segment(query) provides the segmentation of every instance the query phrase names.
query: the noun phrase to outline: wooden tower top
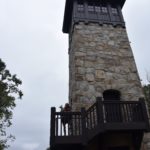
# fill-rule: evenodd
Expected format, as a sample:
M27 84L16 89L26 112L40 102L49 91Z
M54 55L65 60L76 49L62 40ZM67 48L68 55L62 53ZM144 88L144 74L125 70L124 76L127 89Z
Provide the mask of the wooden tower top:
M94 10L96 7L97 10L94 11L98 11L95 13L100 13L100 11L98 7L105 7L109 8L106 6L110 5L110 7L115 8L121 7L119 8L122 9L126 0L66 0L65 11L64 15L63 30L64 33L69 33L70 26L72 21L72 19L75 15L76 10L79 9L80 12L84 10L81 10L84 9L85 11L85 16L77 19L84 21L90 18L87 17L86 11L87 13L88 9L92 9L90 11ZM93 15L93 19L96 20L101 20L98 18L95 19ZM76 5L81 5L79 6L81 8L78 8L77 8L78 6ZM89 6L96 6L95 7L95 8L93 7L93 8ZM115 22L120 22L117 20L115 20ZM111 22L110 19L109 22ZM104 13L106 12L101 12ZM111 15L110 12L109 14ZM83 4L83 8L82 7ZM76 16L75 18L77 18Z

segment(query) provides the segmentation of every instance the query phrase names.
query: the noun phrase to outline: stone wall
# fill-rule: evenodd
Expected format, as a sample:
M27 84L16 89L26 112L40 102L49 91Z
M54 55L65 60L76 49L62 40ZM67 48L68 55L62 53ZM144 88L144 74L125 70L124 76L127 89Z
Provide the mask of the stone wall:
M121 100L138 100L142 95L141 85L139 77L135 63L133 55L125 28L119 27L114 27L111 25L105 25L101 26L97 24L93 23L86 25L83 23L81 23L74 25L74 26L70 35L69 52L69 98L71 105L72 103L73 110L78 110L82 107L88 107L95 102L96 97L102 97L103 92L109 89L113 89L117 90L121 92Z
M144 136L141 148L141 150L150 150L150 133L145 133Z

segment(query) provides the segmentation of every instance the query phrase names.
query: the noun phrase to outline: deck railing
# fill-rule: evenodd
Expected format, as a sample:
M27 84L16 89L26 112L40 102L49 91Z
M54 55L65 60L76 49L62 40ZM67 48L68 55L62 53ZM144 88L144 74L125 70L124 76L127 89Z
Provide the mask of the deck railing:
M98 112L97 108L98 104L97 106L98 103L97 102L93 104L86 112L85 121L86 119L86 127L88 130L96 128L94 127L98 125L98 113L96 112Z
M136 128L134 129L147 130L149 129L149 122L148 115L146 107L144 100L134 101L103 101L99 98L97 98L97 101L87 110L86 111L83 107L80 112L56 112L56 108L51 108L51 140L50 138L51 144L54 143L55 138L58 137L81 137L81 136L85 139L89 132L99 127L103 130L111 129L112 127L112 130L116 129L120 127L123 131L125 124L125 129L126 129L130 130ZM107 126L107 129L104 127Z
M124 123L123 122L127 123L138 122L143 122L144 120L144 116L141 103L140 101L136 102L129 102L131 101L125 102L121 102L123 101L115 102L107 101L103 103L104 105L104 122L120 122Z
M81 112L55 112L55 136L70 136L75 135L73 136L81 135L82 133L81 124L82 126L81 120L82 122L81 116Z

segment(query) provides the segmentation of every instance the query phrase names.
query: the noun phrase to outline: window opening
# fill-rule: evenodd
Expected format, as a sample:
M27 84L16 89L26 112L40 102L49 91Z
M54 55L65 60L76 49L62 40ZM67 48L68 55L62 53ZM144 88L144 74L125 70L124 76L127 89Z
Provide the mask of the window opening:
M101 11L101 10L100 6L95 6L95 12L100 13Z
M90 12L94 12L94 6L92 5L88 5L88 11Z
M79 13L80 12L83 12L84 10L84 5L81 3L79 3L77 8L78 8Z
M120 92L116 90L110 89L111 90L107 90L103 92L103 96L104 100L110 100L119 101L120 99Z
M118 13L117 9L116 8L112 8L112 14L113 14L117 15Z
M100 8L102 9L102 13L107 13L108 12L107 7L102 6L104 7Z
M105 112L105 118L106 122L122 122L123 117L122 119L122 117L121 108L119 104L119 103L114 104L116 105L109 103L111 104L107 103L109 104L106 103L104 106ZM107 90L103 92L103 95L104 101L113 101L115 102L120 101L120 92L118 90L110 89L111 90ZM115 150L115 149L107 149L110 150ZM122 149L118 149L120 150ZM119 150L117 149L116 150Z

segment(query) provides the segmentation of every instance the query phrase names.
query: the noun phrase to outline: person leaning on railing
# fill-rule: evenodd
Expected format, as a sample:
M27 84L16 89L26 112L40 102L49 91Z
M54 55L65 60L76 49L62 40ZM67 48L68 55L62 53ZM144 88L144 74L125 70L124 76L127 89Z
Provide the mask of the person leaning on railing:
M66 130L66 124L68 124L69 131L68 132L68 136L71 132L70 133L71 127L71 121L72 117L71 114L62 114L61 116L61 120L64 130L64 135L67 135ZM63 109L63 106L60 106L61 110L61 112L71 112L71 108L69 104L67 102L64 107Z
M63 110L65 111L63 112L67 112L71 111L71 105L70 107L69 103L66 103Z

